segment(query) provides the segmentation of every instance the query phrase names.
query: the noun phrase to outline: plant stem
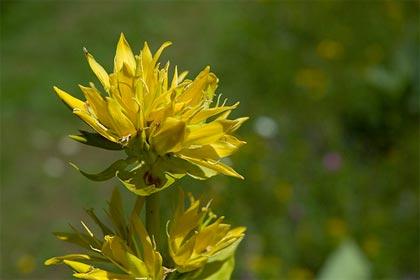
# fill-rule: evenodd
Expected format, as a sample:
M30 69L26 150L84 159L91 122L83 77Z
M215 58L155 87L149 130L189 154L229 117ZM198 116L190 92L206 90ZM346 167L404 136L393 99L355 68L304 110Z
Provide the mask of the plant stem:
M146 229L148 233L151 238L153 236L157 246L159 249L160 239L160 213L159 196L159 192L150 195L146 197Z

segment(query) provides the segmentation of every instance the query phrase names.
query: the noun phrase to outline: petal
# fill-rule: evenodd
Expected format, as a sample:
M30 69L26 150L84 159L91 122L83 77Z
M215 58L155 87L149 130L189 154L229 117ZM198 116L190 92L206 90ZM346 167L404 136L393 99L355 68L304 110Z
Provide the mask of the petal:
M153 59L151 52L147 43L146 41L144 44L143 50L142 48L140 55L142 66L142 68L143 78L146 79L149 72L150 71L154 68Z
M177 153L185 156L197 158L202 158L218 160L220 157L217 153L215 149L210 145L203 145L205 146L200 146L192 148L183 149Z
M128 68L132 75L134 75L136 67L136 63L135 58L131 49L123 33L121 33L117 46L116 53L114 60L114 72L119 72L122 68L124 63L127 64Z
M100 93L96 88L92 87L85 87L81 85L79 85L79 86L86 98L88 105L92 108L94 113L100 122L109 127L111 125L110 116L108 112L106 103Z
M70 267L74 270L80 273L86 273L90 271L95 268L91 267L90 265L75 261L67 260L63 260L63 264L64 263Z
M236 250L236 249L241 241L242 241L246 228L242 227L238 227L230 231L241 231L241 234L239 235L229 243L225 244L225 243L218 245L214 248L215 254L210 257L208 261L209 263L213 262L222 261L230 257L232 257Z
M107 271L100 269L94 268L93 270L86 273L75 273L72 275L76 278L88 280L135 280L139 278L137 278L127 274L121 274Z
M150 276L151 274L153 279L161 279L161 275L163 274L162 262L162 258L160 254L156 251L154 247L150 237L147 232L138 215L133 215L131 223L134 227L136 235L138 236L143 246L143 258L146 265Z
M194 158L182 155L179 155L180 158L187 160L198 165L200 165L208 168L223 174L234 177L242 179L244 179L244 177L239 174L234 170L230 167L220 162L209 159L205 160L206 159L202 159Z
M133 135L137 132L133 124L126 116L122 111L122 107L121 106L115 99L111 98L107 98L108 112L110 113L113 124L113 129L117 132L120 137L124 137L128 136Z
M238 139L233 136L229 135L226 135L223 137L218 141L214 143L210 144L210 145L215 151L220 158L226 157L232 154L246 143L246 142L238 140Z
M236 108L239 104L239 102L238 102L231 106L225 106L215 107L207 109L204 109L199 112L192 117L191 119L191 123L195 124L205 120L209 118L222 113L228 110L232 110Z
M221 119L216 120L222 124L226 133L231 133L237 130L245 121L249 119L249 117L244 117L233 120Z
M76 108L81 110L85 110L85 103L82 101L76 98L64 91L55 86L53 88L54 90L61 100L65 102L71 109L75 109Z
M247 142L239 140L233 136L229 135L222 136L222 138L215 142L210 144L196 147L187 148L180 151L177 153L187 156L197 158L203 158L217 160L221 158L226 157L232 154L243 145Z
M172 46L172 42L168 41L164 42L161 46L156 52L153 57L153 64L156 64L158 60L164 49L170 46L171 44Z
M67 255L58 257L54 257L49 259L44 262L45 265L49 265L58 264L62 262L63 260L67 259L72 260L77 259L75 260L85 259L83 260L88 260L91 258L87 255L81 254L71 254Z
M191 106L197 105L201 101L206 99L208 100L212 100L214 91L217 87L218 80L216 76L212 73L210 73L210 67L206 67L205 69L201 71L192 83L188 85L184 93L179 96L179 101L184 102L188 102ZM205 94L207 90L211 90L209 94Z
M223 126L218 122L214 122L202 125L197 128L195 127L188 127L188 132L187 137L185 141L184 146L195 145L206 145L214 142L220 139L225 134Z
M152 136L151 140L155 149L158 154L162 155L167 153L176 151L180 150L185 137L186 131L186 126L185 122L179 120L174 118L167 118L160 128L157 134Z
M110 83L108 74L105 70L94 58L85 48L84 51L84 52L90 66L92 70L99 80L106 91L108 92L110 88Z
M109 258L120 264L124 268L135 276L142 277L148 277L148 272L144 262L133 254L130 249L120 237L116 236L110 236L108 235L104 237L105 241L101 250L104 255Z
M87 113L87 112L79 110L74 110L74 112L73 113L79 117L96 131L104 137L110 140L110 141L118 143L118 141L110 131L105 127L101 124L100 125L99 121Z

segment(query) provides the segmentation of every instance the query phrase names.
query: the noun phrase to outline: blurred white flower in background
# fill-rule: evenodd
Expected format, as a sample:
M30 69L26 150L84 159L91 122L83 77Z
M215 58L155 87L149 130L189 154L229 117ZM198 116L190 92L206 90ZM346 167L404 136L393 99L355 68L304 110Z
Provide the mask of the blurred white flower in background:
M256 133L265 138L272 138L276 135L278 128L278 126L276 122L271 118L267 116L260 116L256 118L255 117L254 125L254 129Z
M43 170L46 175L50 177L57 178L62 176L63 175L65 168L64 170L65 165L63 161L61 159L54 157L50 157L48 158L47 158L43 165Z
M51 142L51 138L48 132L44 130L38 129L39 130L32 131L32 136L31 134L30 140L34 148L35 148L38 150L42 150L46 149L50 146Z
M58 143L58 148L61 153L65 155L73 155L77 154L80 150L80 145L76 142L67 137L62 137Z

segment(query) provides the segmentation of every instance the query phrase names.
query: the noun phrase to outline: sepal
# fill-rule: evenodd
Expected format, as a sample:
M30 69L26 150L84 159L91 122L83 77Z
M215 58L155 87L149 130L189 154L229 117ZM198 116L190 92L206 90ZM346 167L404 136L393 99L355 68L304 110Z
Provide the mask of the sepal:
M74 140L83 144L100 148L110 150L123 150L124 148L123 146L117 143L113 142L109 140L97 133L93 133L81 130L79 130L80 134L78 135L69 135L70 138Z

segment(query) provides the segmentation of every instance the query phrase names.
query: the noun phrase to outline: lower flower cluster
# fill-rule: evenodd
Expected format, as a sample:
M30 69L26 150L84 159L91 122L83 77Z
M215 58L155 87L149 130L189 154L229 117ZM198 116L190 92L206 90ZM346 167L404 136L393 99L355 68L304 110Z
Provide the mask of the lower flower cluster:
M234 253L243 236L246 229L242 227L231 228L229 224L223 223L224 217L218 217L210 210L209 204L204 206L189 193L189 206L185 207L184 193L180 191L178 203L174 216L167 222L167 247L155 243L155 236L150 235L144 226L140 217L145 200L143 196L139 196L128 218L124 213L123 203L117 187L113 193L106 213L108 218L106 222L99 218L92 209L85 210L102 234L96 234L86 223L82 222L84 230L80 231L73 227L71 233L63 232L54 233L59 240L75 244L83 249L83 253L75 253L51 258L45 261L45 265L65 264L73 270L73 276L80 279L101 280L113 280L166 279L229 279L234 267Z

